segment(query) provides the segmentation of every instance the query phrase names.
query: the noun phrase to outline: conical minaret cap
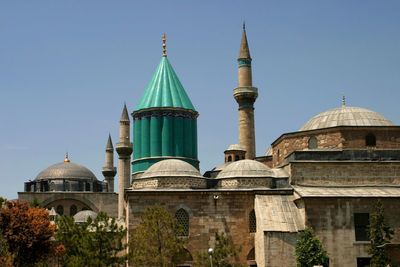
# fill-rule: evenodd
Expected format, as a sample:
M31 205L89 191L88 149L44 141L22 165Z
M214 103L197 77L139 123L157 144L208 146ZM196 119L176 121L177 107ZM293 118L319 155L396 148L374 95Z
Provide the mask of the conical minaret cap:
M129 117L126 105L125 103L124 106L120 121L121 122L129 122Z
M241 42L239 55L238 60L245 60L243 59L251 60L248 44L247 39L245 27L245 24L243 24L243 30Z
M108 151L112 152L113 150L113 146L111 136L109 133L108 141L106 146L106 150L108 153Z

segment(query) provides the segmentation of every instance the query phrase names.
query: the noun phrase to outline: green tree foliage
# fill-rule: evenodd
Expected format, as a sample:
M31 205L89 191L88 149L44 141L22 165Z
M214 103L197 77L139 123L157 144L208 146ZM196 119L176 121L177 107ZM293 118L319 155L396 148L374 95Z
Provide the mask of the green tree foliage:
M236 259L241 250L241 247L238 248L234 247L232 243L227 236L223 233L215 233L215 239L213 247L214 251L212 257L213 267L241 267L246 265L239 263ZM195 265L201 267L207 266L211 266L210 261L210 256L207 250L206 252L201 252L197 253Z
M62 260L65 266L123 266L127 259L127 255L123 252L127 247L122 238L126 237L126 230L123 226L119 226L114 218L110 218L106 213L100 212L94 220L89 217L87 222L80 224L74 223L73 217L63 216L56 220L58 228L55 238L65 249L65 253L62 258Z
M34 197L33 201L30 203L30 207L38 207L42 208L43 206L43 204L39 201L37 197Z
M382 203L378 200L375 206L375 211L371 214L370 219L370 224L368 228L368 236L371 242L368 252L372 257L370 262L370 266L377 267L386 267L390 262L386 249L378 246L380 246L386 243L390 243L390 241L394 232L386 223L384 219L384 208Z
M49 219L48 212L44 209L37 207L29 207L28 203L16 201L5 201L1 198L2 205L0 209L0 231L2 235L1 241L2 259L3 262L11 263L14 266L32 266L53 253L53 245L51 238L54 233L54 225L51 224Z
M152 207L147 207L135 232L132 238L132 261L135 266L158 266L162 267L169 266L174 266L178 263L179 255L185 253L184 246L187 240L183 236L183 230L175 218L169 214L165 208L158 206L154 206Z
M311 227L307 227L304 231L299 233L298 238L296 244L295 252L297 264L298 267L311 267L315 265L321 265L325 267L329 266L329 257L327 252L323 249L322 244L318 238L313 234Z

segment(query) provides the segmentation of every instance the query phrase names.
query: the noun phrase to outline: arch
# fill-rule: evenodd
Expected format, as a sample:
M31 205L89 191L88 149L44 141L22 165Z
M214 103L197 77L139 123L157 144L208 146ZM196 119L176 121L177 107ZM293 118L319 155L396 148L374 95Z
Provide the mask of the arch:
M183 232L183 236L188 236L189 234L189 215L186 211L185 209L181 208L175 213L175 217L180 225L181 225Z
M185 264L187 262L192 262L193 260L193 258L190 252L185 248L183 248L183 249L180 253L173 256L173 259L175 263L176 261L179 265L177 266L181 266L180 264Z
M43 201L43 207L47 207L53 202L59 200L74 200L82 202L84 205L88 206L90 210L92 210L97 213L99 212L99 210L96 205L86 198L84 198L73 193L70 194L74 196L73 197L65 196L66 195L65 193L61 194L54 193L53 196Z
M74 216L77 212L77 206L75 205L71 205L70 210L70 216Z
M247 260L255 260L255 248L252 248L249 252L247 256Z
M232 160L232 156L228 156L228 162L231 162Z
M308 141L308 148L310 149L314 149L318 148L318 141L316 137L315 136L311 136Z
M240 160L239 155L235 155L235 161L236 161Z
M56 209L56 211L61 217L64 213L64 209L62 205L58 205Z
M376 138L374 134L370 133L368 134L367 134L365 138L366 146L376 146Z
M249 213L249 232L251 233L255 233L256 231L256 217L254 209Z

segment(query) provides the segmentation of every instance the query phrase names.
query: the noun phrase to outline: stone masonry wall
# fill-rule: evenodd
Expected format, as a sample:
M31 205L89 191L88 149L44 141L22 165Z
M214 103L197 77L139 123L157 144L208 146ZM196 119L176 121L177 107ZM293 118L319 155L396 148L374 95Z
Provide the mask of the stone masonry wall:
M311 186L327 186L344 185L351 186L355 185L370 186L381 186L385 185L392 186L400 186L400 162L349 162L345 161L341 162L335 161L337 162L292 162L290 165L290 171L291 175L289 179L290 184L306 185Z
M371 213L378 198L304 198L306 213L306 223L311 226L327 251L330 256L330 267L351 267L356 266L357 257L370 257L367 252L369 245L369 241L355 241L354 218L354 213ZM385 208L385 218L388 224L395 232L392 242L400 242L400 212L392 212L400 209L400 198L380 198Z
M247 255L254 246L254 233L249 233L249 214L254 208L254 192L241 192L205 191L198 192L190 191L131 191L126 193L128 194L128 219L130 233L137 226L144 211L147 206L158 205L165 207L173 216L178 209L183 208L188 212L190 217L189 236L189 241L187 248L194 259L197 251L205 251L214 244L214 236L215 232L225 232L236 247L243 246L238 258L242 263L246 263ZM214 198L218 195L218 199Z

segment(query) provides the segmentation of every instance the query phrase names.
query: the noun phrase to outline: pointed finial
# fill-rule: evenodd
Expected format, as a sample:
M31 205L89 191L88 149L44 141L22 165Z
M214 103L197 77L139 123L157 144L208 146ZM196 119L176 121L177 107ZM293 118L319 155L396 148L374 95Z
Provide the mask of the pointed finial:
M240 47L239 55L238 60L250 60L251 62L251 58L248 45L246 33L245 27L245 23L243 23L243 29L241 42Z
M66 159L65 157L64 162L70 162L68 155L68 152L66 152Z
M129 117L126 105L124 102L124 106L120 121L121 122L129 122Z
M106 147L106 151L111 151L112 153L113 149L113 146L111 136L109 133L108 141Z
M346 95L342 94L342 107L345 107L346 106L345 101L345 96Z
M163 45L163 57L167 57L166 52L166 34L164 33L162 37Z
M243 21L243 30L245 30L245 21Z

